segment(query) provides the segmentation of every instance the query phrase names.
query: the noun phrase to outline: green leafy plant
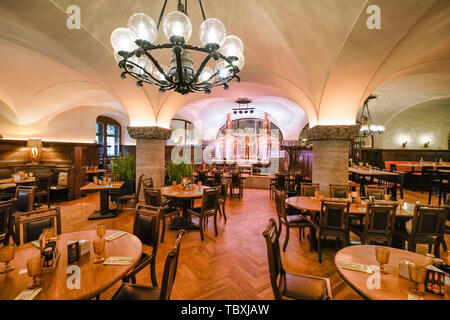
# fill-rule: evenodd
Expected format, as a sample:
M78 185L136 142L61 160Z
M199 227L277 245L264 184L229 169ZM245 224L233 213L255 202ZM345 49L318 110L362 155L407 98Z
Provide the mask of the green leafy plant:
M177 181L177 183L181 183L181 177L184 176L189 176L193 174L193 169L191 164L182 163L180 164L176 164L171 161L168 164L167 168L167 172L168 176L171 181Z
M112 160L111 164L111 168L113 173L119 173L119 176L120 180L127 181L134 181L136 178L136 158L134 154L128 153L123 155L123 156L116 159Z

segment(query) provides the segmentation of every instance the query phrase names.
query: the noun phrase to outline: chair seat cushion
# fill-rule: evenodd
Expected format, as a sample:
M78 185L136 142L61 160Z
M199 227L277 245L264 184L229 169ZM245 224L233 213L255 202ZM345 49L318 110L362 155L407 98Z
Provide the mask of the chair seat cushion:
M159 300L160 294L160 289L154 287L146 286L123 283L118 290L114 295L112 299L115 300Z
M283 295L290 298L300 300L317 300L322 298L320 297L328 296L331 294L327 292L327 283L326 279L322 278L299 275L291 274L286 273L286 286Z
M117 197L117 201L128 201L134 199L135 199L135 195L133 194L129 194L131 195L122 195Z
M35 197L40 197L49 195L48 194L48 192L46 191L39 191L41 192L37 192L35 193Z

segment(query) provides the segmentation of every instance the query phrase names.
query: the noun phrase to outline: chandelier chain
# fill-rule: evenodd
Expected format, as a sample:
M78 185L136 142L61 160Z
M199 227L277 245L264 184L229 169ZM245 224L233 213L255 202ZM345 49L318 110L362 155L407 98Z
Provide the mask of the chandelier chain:
M163 17L164 13L167 3L168 0L165 0L163 7L160 14L157 26L157 30L159 30L159 27Z
M206 20L206 17L204 9L202 4L202 0L199 0L199 4L201 9L203 20Z

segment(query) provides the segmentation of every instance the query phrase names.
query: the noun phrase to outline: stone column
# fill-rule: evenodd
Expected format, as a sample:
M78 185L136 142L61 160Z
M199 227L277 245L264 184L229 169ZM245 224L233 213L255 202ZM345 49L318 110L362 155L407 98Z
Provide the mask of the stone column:
M130 137L136 140L136 181L142 173L152 178L154 183L155 188L160 188L164 186L165 168L165 146L166 140L170 137L171 131L173 130L155 126L150 127L127 127Z
M312 177L313 183L320 183L320 189L324 195L329 195L329 184L339 184L346 185L348 181L349 151L350 144L349 141L354 139L358 134L360 125L342 126L323 126L319 125L308 130L308 139L313 143L313 160Z

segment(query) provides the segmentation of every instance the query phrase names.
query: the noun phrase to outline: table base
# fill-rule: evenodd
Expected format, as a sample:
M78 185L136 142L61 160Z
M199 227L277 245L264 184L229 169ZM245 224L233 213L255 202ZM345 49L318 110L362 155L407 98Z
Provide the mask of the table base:
M170 230L179 230L183 229L187 230L190 222L190 231L191 230L199 230L199 226L198 223L195 222L191 220L191 221L187 218L181 217L177 217L173 219L172 220L169 227Z
M95 210L88 218L88 220L106 219L110 218L114 218L118 216L115 210L110 210L106 213L105 214L100 211L101 210Z

